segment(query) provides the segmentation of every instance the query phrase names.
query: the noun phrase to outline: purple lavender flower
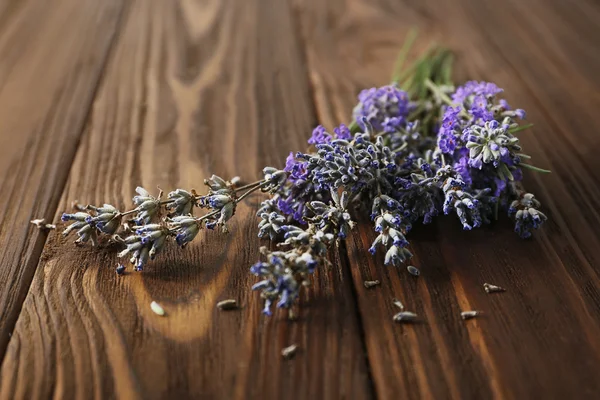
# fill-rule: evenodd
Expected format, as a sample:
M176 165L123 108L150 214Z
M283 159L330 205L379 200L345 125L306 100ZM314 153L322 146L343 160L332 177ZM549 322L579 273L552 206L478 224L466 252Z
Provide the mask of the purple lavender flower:
M332 139L332 137L326 130L323 126L319 125L313 130L311 138L309 138L308 143L314 145L319 144L330 143Z
M351 140L352 138L352 134L347 126L343 124L342 124L338 127L334 128L334 133L336 138L338 139L347 140Z
M470 96L477 96L492 97L499 93L501 93L503 90L493 83L487 82L468 81L463 85L457 88L455 92L452 96L452 100L454 103L461 104L465 102Z
M376 131L394 132L404 125L408 114L410 110L409 96L406 92L393 85L389 85L381 87L363 90L358 96L359 104L354 108L353 115L354 119L359 126L364 130L366 127L361 119L364 118L371 124Z

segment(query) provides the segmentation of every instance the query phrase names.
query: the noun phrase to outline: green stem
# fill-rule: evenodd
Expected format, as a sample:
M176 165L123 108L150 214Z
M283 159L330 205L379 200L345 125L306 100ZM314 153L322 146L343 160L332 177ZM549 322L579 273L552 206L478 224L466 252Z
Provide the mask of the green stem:
M265 181L263 180L259 180L261 181L257 181L234 189L234 192L236 192L248 189L253 187L259 185Z
M236 203L238 203L240 202L246 197L255 191L265 186L270 182L267 181L262 181L258 186L254 187L246 192L236 199Z
M521 153L517 153L516 155L522 158L529 159L533 158L532 157L528 155Z
M402 75L402 69L406 60L408 53L414 42L416 38L417 34L417 30L413 27L408 33L404 43L397 57L393 72L392 79L392 83L399 84L400 82L400 78Z
M456 106L456 104L452 102L452 101L448 95L439 89L439 87L433 82L429 79L426 79L425 82L426 87L428 88L433 92L443 101L448 105L452 106ZM464 113L464 110L460 111ZM465 116L467 116L466 114L465 112Z
M398 82L401 83L410 76L411 76L416 69L423 63L427 60L436 49L436 44L431 42L421 57L416 61L398 77ZM403 85L406 86L406 83Z

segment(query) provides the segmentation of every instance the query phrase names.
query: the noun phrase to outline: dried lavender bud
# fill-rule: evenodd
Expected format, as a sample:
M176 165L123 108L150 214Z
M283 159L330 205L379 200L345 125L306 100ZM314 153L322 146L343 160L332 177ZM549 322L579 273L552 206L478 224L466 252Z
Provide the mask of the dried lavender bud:
M419 276L420 274L420 270L415 267L411 265L407 267L408 272L412 275L415 276Z
M534 195L530 193L521 192L518 199L514 200L510 205L508 213L515 221L515 232L519 234L522 238L529 238L531 235L531 231L540 227L547 219L546 215L539 211L538 208L542 205L539 201L535 199Z
M286 359L290 359L294 357L297 351L298 347L296 344L294 344L292 345L287 347L283 349L281 353L284 358Z
M364 281L364 287L368 289L369 289L375 286L380 285L380 281L378 280L373 280L371 281Z
M172 212L172 216L182 216L192 214L193 209L196 204L195 196L189 192L182 189L177 189L167 194L167 198L171 201L165 207Z
M183 248L196 237L201 228L201 222L194 218L190 216L177 216L169 219L169 226L171 230L176 236L176 241L179 246Z
M119 264L116 268L116 271L117 275L122 275L124 274L126 269L124 265L123 264Z
M465 312L461 312L461 318L464 320L470 319L475 317L481 314L481 312L477 311L463 311Z
M133 197L133 203L137 206L135 209L137 213L135 220L138 225L143 223L147 224L151 222L153 218L159 211L161 206L160 199L162 192L162 190L157 198L153 197L148 191L141 187L136 188L137 195Z
M164 309L155 301L152 301L150 305L151 308L154 313L160 316L164 316L166 314Z
M237 305L237 301L233 299L227 299L229 300L224 300L217 303L217 308L218 308L222 310L231 310L236 309L239 307Z
M484 283L484 290L488 293L503 292L507 290L503 288L502 287L486 283Z
M91 220L92 216L85 212L76 212L78 213L70 214L66 213L62 214L61 219L63 222L72 221L74 222L63 231L63 236L66 236L76 229L78 238L75 242L78 245L91 241L93 246L97 246L97 236L95 224Z
M445 197L443 209L445 214L449 214L453 210L454 210L465 230L470 230L475 227L480 227L484 221L482 214L482 210L486 214L490 211L489 207L483 208L478 198L474 195L468 192L467 184L459 178L448 178L444 183L443 189ZM485 191L481 191L476 195L486 198L484 204L488 204L494 201L488 196L489 190ZM487 214L484 219L489 220Z
M401 311L393 316L393 321L398 322L412 322L416 321L418 317L415 313L408 311Z
M150 224L146 225L134 227L136 233L128 237L125 240L126 249L120 252L118 256L121 257L129 256L131 262L137 271L142 271L145 265L157 255L162 249L170 232L168 228L160 224Z
M96 214L96 216L90 216L87 222L92 223L96 226L97 229L103 233L111 235L115 233L119 228L121 224L122 216L118 209L113 206L109 204L105 204L101 207L88 206L87 208L94 211Z
M222 178L216 175L212 175L211 178L207 179L204 180L204 184L208 186L211 190L211 191L216 192L220 190L226 189L230 189L228 183Z
M40 230L52 230L56 229L56 225L52 224L45 224L45 219L41 218L43 219L35 219L30 221L30 223L34 225Z
M280 186L284 184L288 176L287 172L283 170L279 170L275 168L271 167L264 167L263 171L265 183L263 187L263 191L272 191L277 190Z
M404 310L405 307L404 306L402 302L398 299L393 299L393 304L398 307L402 310Z
M259 230L258 237L263 238L267 237L274 241L283 231L282 227L286 224L286 218L276 211L276 206L272 204L272 200L265 200L257 213L261 220L258 226Z
M39 229L42 229L44 226L45 219L43 218L39 219L34 219L29 222L34 225Z

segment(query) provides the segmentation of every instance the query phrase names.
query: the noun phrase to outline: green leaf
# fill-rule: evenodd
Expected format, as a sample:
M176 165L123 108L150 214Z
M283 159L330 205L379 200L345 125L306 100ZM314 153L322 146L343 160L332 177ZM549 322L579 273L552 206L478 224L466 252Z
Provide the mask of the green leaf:
M520 163L519 166L524 167L537 172L544 173L552 173L550 172L552 171L540 168L539 168L529 164Z
M521 153L516 153L516 155L522 158L529 159L533 158L532 157L528 155Z
M512 134L528 129L534 126L534 124L530 124L532 123L524 125L509 129L508 132Z

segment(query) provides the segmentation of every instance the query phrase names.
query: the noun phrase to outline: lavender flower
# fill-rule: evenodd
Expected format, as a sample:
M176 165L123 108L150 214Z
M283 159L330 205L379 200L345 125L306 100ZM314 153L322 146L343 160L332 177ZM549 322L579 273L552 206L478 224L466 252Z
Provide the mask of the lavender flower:
M103 207L88 206L88 208L96 212L96 216L94 217L90 216L86 217L86 222L93 224L97 229L103 233L108 234L114 234L119 228L121 223L122 217L121 213L113 206L109 204L104 204Z
M163 248L170 231L167 227L161 224L148 224L134 227L135 233L124 240L124 242L127 247L119 253L119 257L129 256L131 262L137 271L142 271L145 265L157 255Z
M262 238L267 237L273 241L283 232L282 228L286 223L286 218L282 215L278 213L277 199L267 199L262 202L260 208L257 213L261 220L258 226L259 230L258 237Z
M178 245L183 248L194 239L199 232L201 228L201 222L189 215L187 216L184 215L180 216L176 216L169 220L169 226L176 236L175 239Z
M402 127L410 109L409 97L407 93L401 90L396 85L389 85L378 88L373 88L364 90L358 95L359 104L354 108L353 115L354 119L361 128L366 129L362 119L365 118L373 127L376 131L393 132Z
M519 159L516 153L521 150L519 143L519 139L507 132L507 124L501 125L496 120L485 122L484 126L474 125L465 129L464 134L466 137L466 146L469 150L469 165L480 170L484 164L492 163L497 169L501 162L505 159L511 166L518 163Z
M546 215L537 209L542 205L531 193L526 193L521 191L518 198L511 203L507 214L515 220L515 232L523 238L527 238L531 237L533 229L538 229L547 219Z
M140 224L143 223L150 223L155 215L159 212L161 205L160 198L162 194L162 190L159 195L157 199L148 193L143 187L137 187L135 191L139 194L133 197L133 203L138 206L136 208L137 214L135 218L136 223Z
M166 206L167 210L171 211L173 216L180 216L185 215L192 214L194 206L196 206L196 201L195 196L191 193L185 190L181 189L177 189L169 193L167 197L170 201Z
M319 125L313 130L311 138L309 138L308 143L311 144L319 144L330 143L332 139L332 137L326 130L323 126Z
M253 290L260 290L265 302L264 314L271 315L271 305L276 301L278 308L290 308L298 296L300 288L304 285L310 284L308 278L319 264L327 263L326 256L328 247L338 238L344 238L354 225L346 208L348 201L347 192L339 196L332 190L330 204L314 201L310 203L309 208L312 214L307 228L290 225L277 226L276 230L270 221L283 222L284 218L273 210L273 204L267 202L260 208L269 216L261 221L261 233L270 231L276 234L283 230L285 240L282 244L287 250L272 252L263 247L260 252L266 257L267 261L255 263L251 268L251 272L263 279L253 286ZM267 234L258 233L263 236Z
M66 236L76 229L78 238L75 242L75 244L80 245L90 241L94 247L97 245L97 237L96 228L91 215L85 212L78 212L73 214L63 213L60 219L64 222L75 221L65 229L62 234Z

